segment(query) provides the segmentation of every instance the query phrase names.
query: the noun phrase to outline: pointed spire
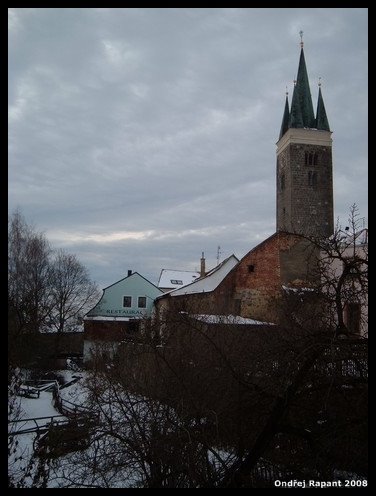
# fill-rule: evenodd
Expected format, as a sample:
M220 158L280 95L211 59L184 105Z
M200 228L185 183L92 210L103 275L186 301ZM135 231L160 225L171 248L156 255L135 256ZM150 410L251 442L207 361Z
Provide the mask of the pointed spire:
M296 128L303 128L304 124L301 109L298 91L296 83L296 80L294 80L294 87L292 99L291 109L291 113L290 118L289 127Z
M316 118L314 114L308 76L304 54L303 31L300 31L301 42L300 43L301 51L297 76L294 80L294 87L291 104L291 108L289 113L288 94L286 91L286 99L284 112L280 131L279 140L284 135L289 128L313 128L330 131L329 125L321 92L321 83L319 80L319 94L317 107Z
M315 121L311 95L303 48L303 43L301 40L301 50L296 85L294 89L291 112L292 116L291 123L291 127L306 127L311 128L315 126Z
M279 138L280 140L287 130L288 130L290 121L290 116L288 99L288 95L287 86L286 89L286 98L284 112L280 131Z
M321 78L319 78L319 84L318 82L319 90L316 117L316 128L319 130L323 130L330 131L330 129L327 117L321 90Z

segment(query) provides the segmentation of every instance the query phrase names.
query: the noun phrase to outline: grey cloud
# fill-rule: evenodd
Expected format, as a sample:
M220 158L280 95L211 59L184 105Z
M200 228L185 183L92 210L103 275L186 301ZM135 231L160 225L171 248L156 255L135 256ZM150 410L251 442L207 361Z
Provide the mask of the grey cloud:
M346 221L349 205L357 203L362 216L367 216L367 56L367 9L227 9L178 9L12 8L9 14L9 210L19 206L29 220L46 233L57 247L62 246L78 255L101 286L120 279L129 267L155 282L163 267L190 269L198 265L202 249L208 252L208 266L216 263L216 249L219 244L226 253L241 256L275 230L275 147L281 122L286 84L291 95L299 57L299 30L304 29L305 51L313 99L316 106L318 76L322 76L324 100L333 134L335 213ZM154 234L103 243L96 240L122 232Z

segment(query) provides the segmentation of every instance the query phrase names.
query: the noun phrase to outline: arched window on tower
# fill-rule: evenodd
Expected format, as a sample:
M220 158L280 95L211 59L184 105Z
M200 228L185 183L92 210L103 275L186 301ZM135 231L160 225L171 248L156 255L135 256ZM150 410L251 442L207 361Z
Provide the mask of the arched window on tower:
M317 172L311 171L309 171L308 174L308 185L313 188L315 189L317 185Z
M317 165L318 163L318 154L316 153L309 152L305 152L305 165Z

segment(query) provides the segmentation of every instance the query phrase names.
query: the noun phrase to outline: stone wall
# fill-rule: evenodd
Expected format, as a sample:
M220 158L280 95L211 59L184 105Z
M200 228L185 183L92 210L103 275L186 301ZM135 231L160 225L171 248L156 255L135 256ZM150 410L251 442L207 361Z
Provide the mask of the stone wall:
M277 160L277 230L283 230L291 232L321 236L329 236L333 233L334 225L333 196L332 161L332 149L330 145L321 145L304 142L304 136L299 144L295 142L284 145L278 153ZM308 165L306 157L315 156L315 163Z

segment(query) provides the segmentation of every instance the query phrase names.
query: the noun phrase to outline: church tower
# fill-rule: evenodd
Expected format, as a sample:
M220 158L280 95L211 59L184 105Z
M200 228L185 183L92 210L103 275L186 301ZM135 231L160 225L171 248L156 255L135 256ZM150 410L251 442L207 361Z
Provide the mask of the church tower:
M323 100L320 81L319 88L316 118L314 114L303 48L302 40L298 72L294 87L290 110L287 92L285 106L277 148L277 231L284 231L318 237L328 237L334 232L333 194L332 151L332 138Z

